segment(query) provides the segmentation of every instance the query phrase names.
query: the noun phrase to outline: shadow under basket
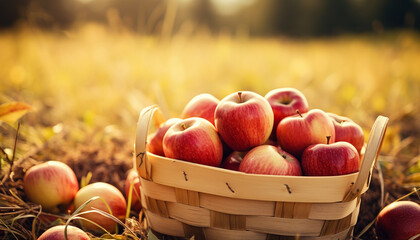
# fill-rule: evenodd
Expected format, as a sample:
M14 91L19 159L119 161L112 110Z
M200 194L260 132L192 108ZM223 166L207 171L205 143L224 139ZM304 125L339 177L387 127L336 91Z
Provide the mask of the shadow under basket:
M360 171L352 174L337 176L320 177L298 176L280 176L249 174L172 159L155 155L146 151L147 139L150 129L157 128L163 120L162 114L156 105L144 108L139 117L135 146L136 155L135 164L141 178L141 188L142 206L145 213L148 225L152 230L169 236L199 239L303 239L320 239L324 240L348 239L352 234L359 212L361 195L368 190L373 166L379 153L388 122L388 118L379 115L371 129Z

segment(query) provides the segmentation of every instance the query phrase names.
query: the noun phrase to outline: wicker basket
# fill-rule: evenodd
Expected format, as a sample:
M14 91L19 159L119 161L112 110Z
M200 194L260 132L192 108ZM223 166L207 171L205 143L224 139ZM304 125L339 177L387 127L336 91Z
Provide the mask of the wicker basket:
M157 106L149 106L142 111L139 118L135 146L136 156L135 161L141 180L142 205L149 227L156 232L177 237L193 237L197 239L293 239L297 236L301 239L347 239L351 235L358 216L360 204L360 196L368 189L374 162L376 161L389 119L380 115L373 125L366 148L360 172L346 175L326 177L288 176L277 176L242 173L163 157L146 152L147 138L150 129L156 127L164 120Z

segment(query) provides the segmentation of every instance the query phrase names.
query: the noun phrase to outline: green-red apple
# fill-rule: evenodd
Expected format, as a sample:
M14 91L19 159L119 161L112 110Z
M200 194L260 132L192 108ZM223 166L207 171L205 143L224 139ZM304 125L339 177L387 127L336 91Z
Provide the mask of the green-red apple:
M107 203L113 215L122 221L124 221L126 213L126 201L123 195L117 188L110 184L102 182L97 182L88 185L80 189L76 195L74 201L75 209L77 209L81 206L87 201L94 197L101 197L94 200L87 204L81 211L82 212L93 210L95 208L101 210L105 212L110 213L108 208L104 201ZM94 212L89 212L80 216L90 220L98 224L108 231L114 233L118 225L115 221L98 213ZM87 221L81 220L81 224L84 230L94 233L104 233L101 229L93 224Z
M273 111L267 100L263 97L256 93L248 91L240 91L229 95L220 101L215 111L215 122L216 128L224 142L231 148L236 151L247 151L255 147L264 143L269 137L272 131L274 120Z
M207 93L203 93L196 96L189 101L186 105L181 115L182 118L184 119L192 117L200 117L205 119L212 123L214 126L214 113L217 106L220 101L215 97L212 95Z
M271 137L272 139L276 139L276 130L279 122L284 118L288 116L296 115L296 110L300 110L300 113L304 113L308 111L308 103L303 93L298 90L294 88L277 88L279 89L274 89L267 93L265 97L270 104L273 110L274 116L274 125Z
M212 166L220 166L223 156L223 146L218 134L213 124L211 124L208 120L197 117L191 117L183 120L170 127L166 133L163 140L163 148L166 157Z
M50 228L43 233L38 239L39 240L65 240L65 225L58 225ZM87 233L76 227L69 225L67 227L67 239L70 240L90 240L90 238L87 234Z
M139 175L136 169L130 169L128 172L125 183L125 195L127 200L130 192L130 186L133 185L131 193L132 194L131 203L131 209L132 209L138 212L141 210L141 205L140 186L141 184Z
M74 172L67 164L57 161L48 161L41 164L29 168L24 177L24 189L26 197L32 202L39 204L43 207L44 210L55 213L64 212L71 204L79 188L78 182Z
M177 118L171 118L161 124L160 125L158 129L152 134L148 136L147 152L148 151L157 155L164 156L164 153L162 144L164 136L169 128L175 124L176 123L182 120L183 119Z
M239 171L247 173L259 174L278 175L301 176L302 173L299 161L294 157L278 147L270 145L261 145L254 148L247 153L240 164Z
M324 111L317 109L313 109L308 112L301 114L302 113L287 117L280 121L277 128L277 140L282 149L299 159L306 148L311 145L326 142L326 136L331 136L330 142L335 142L335 131L334 126L329 116Z

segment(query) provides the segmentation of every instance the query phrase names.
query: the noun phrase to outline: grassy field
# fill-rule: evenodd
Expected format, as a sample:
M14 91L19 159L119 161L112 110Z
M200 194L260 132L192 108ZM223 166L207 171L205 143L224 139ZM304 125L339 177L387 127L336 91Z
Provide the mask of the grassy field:
M377 115L385 115L391 119L380 159L390 187L403 187L408 191L414 186L420 187L420 174L418 180L412 175L420 172L420 34L411 32L395 32L378 35L358 35L302 40L283 38L255 38L205 35L193 36L178 35L168 39L111 31L99 25L85 25L67 32L48 32L28 27L0 32L0 102L23 101L36 108L22 119L21 140L16 157L20 157L52 140L66 143L67 151L74 151L81 144L89 143L104 144L103 139L110 134L124 140L126 161L129 163L138 115L142 108L157 103L168 117L179 116L185 104L195 95L205 92L213 94L220 99L233 92L240 90L249 90L264 95L271 89L282 87L293 87L303 91L311 108L317 108L349 117L361 125L368 135L371 126ZM13 129L5 124L0 124L0 146L10 150L13 145ZM66 130L69 134L67 138L58 140L53 137ZM57 152L51 155L39 156L37 160L60 156Z

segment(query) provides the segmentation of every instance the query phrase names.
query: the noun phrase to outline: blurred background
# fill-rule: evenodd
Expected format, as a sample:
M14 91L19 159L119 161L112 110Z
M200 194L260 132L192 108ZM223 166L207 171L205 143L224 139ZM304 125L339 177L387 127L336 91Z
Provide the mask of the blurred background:
M389 154L407 153L409 161L419 155L420 115L420 0L263 0L39 0L35 1L23 0L8 1L0 0L0 103L15 101L25 102L37 109L23 118L22 134L31 145L40 146L67 128L70 135L68 142L77 143L86 139L86 135L118 135L131 145L138 115L142 108L157 103L168 117L179 116L186 103L197 94L207 92L221 99L231 93L240 90L254 91L264 96L270 90L281 87L295 87L305 94L311 108L318 108L349 117L361 125L368 134L374 120L380 114L390 117L391 121L383 151ZM1 124L1 140L8 146L13 145L7 125ZM409 171L420 171L418 165Z

